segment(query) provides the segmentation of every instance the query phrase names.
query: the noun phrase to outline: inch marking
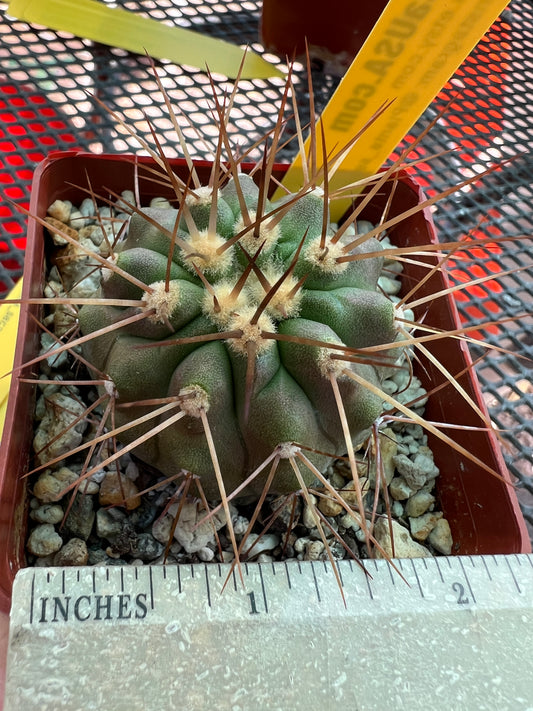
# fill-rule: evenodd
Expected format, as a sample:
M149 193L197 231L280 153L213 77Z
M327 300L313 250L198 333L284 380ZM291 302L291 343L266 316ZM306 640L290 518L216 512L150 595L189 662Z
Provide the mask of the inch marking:
M124 593L124 569L125 568L121 567L120 572L120 589L121 593Z
M180 567L178 564L176 567L177 571L178 585L178 591L180 595L182 592L181 575L180 571Z
M63 570L62 569L61 580L61 591L63 595L65 595L66 589L65 571Z
M92 574L92 590L93 594L96 594L96 571L97 570L93 569ZM108 573L108 568L106 568L106 572Z

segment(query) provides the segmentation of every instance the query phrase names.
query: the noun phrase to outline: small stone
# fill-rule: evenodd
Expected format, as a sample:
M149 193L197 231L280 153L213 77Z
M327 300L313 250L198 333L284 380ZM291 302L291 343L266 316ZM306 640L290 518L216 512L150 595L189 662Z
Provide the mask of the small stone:
M54 472L47 470L40 475L34 486L33 491L34 495L41 501L47 503L59 501L63 496L67 487L78 479L78 474L63 466L62 468Z
M62 520L64 515L62 507L56 504L45 504L30 512L30 517L34 520L39 523L57 524Z
M274 557L273 556L266 553L262 553L257 557L255 562L260 563L269 563L274 561Z
M54 566L83 566L87 564L89 556L87 546L84 540L77 538L72 538L54 555Z
M342 499L350 506L356 508L358 507L358 494L356 490L354 481L352 479L339 493ZM361 490L361 495L363 500L369 490L369 479L361 476L359 479L359 486Z
M409 518L409 523L412 537L417 540L422 541L426 540L426 539L435 526L438 520L443 516L442 512L430 512L415 518Z
M197 504L188 502L183 505L179 520L174 533L174 537L183 547L187 553L193 553L205 547L210 543L215 543L215 530L219 531L226 523L225 513L221 510L207 520L203 520L206 516L206 509L200 508ZM176 515L178 508L177 502L170 507L169 512L171 516Z
M304 559L305 560L313 561L322 560L325 548L323 541L316 540L315 541L311 541L305 546Z
M249 519L241 515L236 515L232 520L233 530L236 537L242 537L246 532L249 526Z
M452 550L453 540L449 524L445 518L439 519L427 538L427 542L435 548L440 553L444 555L450 555Z
M55 245L59 247L65 247L72 243L62 235L68 235L71 239L78 240L78 231L64 221L48 216L45 220L49 232Z
M311 503L311 505L307 503L304 506L302 521L303 525L308 529L316 527L316 519L319 519L318 515L314 509L317 503L316 497L312 495L309 495L309 500Z
M32 554L38 557L45 557L57 552L63 546L63 541L61 537L55 530L53 525L49 524L41 524L32 531L29 537L27 544L28 551Z
M389 528L389 523L388 518L384 517L377 520L373 532L375 538L382 548L387 557L404 558L432 557L431 552L420 544L413 540L408 530L394 520L391 521L394 544L394 554L393 550ZM377 558L381 558L385 557L378 548L375 552Z
M332 517L339 515L344 509L336 500L329 496L327 497L320 497L318 508L325 516Z
M408 499L405 508L406 515L410 517L418 517L427 512L430 507L435 501L435 497L427 491L421 490L416 493Z
M78 493L75 497L69 512L65 521L64 530L68 537L73 537L82 539L86 541L90 536L95 518L94 505L93 497Z
M396 279L391 279L389 276L381 275L378 280L378 284L385 293L389 295L394 295L398 294L401 288L401 282Z
M46 462L63 456L81 444L83 434L87 426L84 417L86 410L85 406L73 398L65 396L62 392L57 392L44 399L45 415L39 424L34 438L33 445L37 460L39 464L46 464Z
M126 517L126 514L122 511L118 509L112 509L108 510L101 508L96 511L96 532L98 537L106 540L111 541L122 531Z
M171 205L169 201L165 198L161 197L154 197L150 202L150 208L170 209Z
M203 547L205 548L200 549L197 553L199 559L204 562L210 562L214 559L215 553L212 549L208 547Z
M153 522L157 514L157 507L151 502L144 498L141 502L140 506L131 513L129 519L132 524L139 530L146 530Z
M115 472L108 472L100 485L99 497L99 501L102 506L115 505L124 507L128 510L132 510L141 505L141 498L139 495L139 490L133 482Z
M141 533L137 536L135 545L131 548L131 555L145 562L149 562L155 559L162 554L164 550L164 546L149 533Z
M246 539L242 552L242 556L246 556L250 559L253 559L261 553L274 550L280 544L280 538L278 535L270 533L260 536L252 532Z
M86 479L80 484L79 491L80 493L93 496L99 493L99 487L98 483L90 479Z
M302 509L302 503L300 498L295 496L283 497L274 498L269 504L270 511L275 516L270 531L283 533L287 531L290 525L291 531L299 522Z
M53 218L60 221L64 223L68 223L71 214L72 208L72 202L68 201L60 200L56 200L47 208L47 214Z
M170 537L173 524L173 517L167 514L166 515L158 517L154 522L151 529L152 534L155 539L161 543L166 544Z
M398 476L394 477L389 486L389 491L393 499L400 501L407 499L415 493L409 486L406 481L403 477Z

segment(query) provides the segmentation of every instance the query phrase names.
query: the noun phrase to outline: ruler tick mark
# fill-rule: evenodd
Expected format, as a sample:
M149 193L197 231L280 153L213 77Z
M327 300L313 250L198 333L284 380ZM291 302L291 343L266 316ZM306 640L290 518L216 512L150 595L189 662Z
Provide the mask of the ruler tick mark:
M265 586L264 581L262 567L260 563L259 562L258 566L261 584L263 599L265 609L265 613L269 613Z
M485 568L489 581L492 581L492 577L485 558L483 555L482 558L481 558Z
M93 568L92 575L92 591L94 595L96 592L96 572ZM106 573L108 576L109 572L109 571L106 567Z
M394 571L393 573L392 567L389 563L387 566L392 583L393 586L397 585L396 584L396 575Z
M121 593L124 593L124 570L122 567L120 570L120 589Z
M182 591L181 576L180 569L179 565L177 566L176 567L177 571L178 585L178 591L180 595Z
M438 560L437 558L434 558L435 564L439 573L440 578L443 583L445 582L444 577L442 573L441 569L439 565Z
M471 585L470 580L467 573L465 569L461 558L459 558L459 562L463 572L465 580L467 583L471 596L473 603L476 603L476 599Z
M153 573L151 565L149 568L149 581L150 591L151 609L153 610L155 606L154 594L153 577ZM137 569L136 567L136 571L137 573Z
M62 570L61 581L62 579L61 586L61 591L63 595L65 595L66 585L65 576L65 572L66 571Z
M319 602L321 602L321 598L317 579L315 569L313 563L313 561L310 561L311 565L311 568L313 576L316 593L318 601Z
M285 560L284 564L286 573L287 582L289 590L290 589L292 589L292 586L289 571L287 562Z
M29 619L31 625L33 622L34 605L35 591L35 573L33 573L32 580L30 598L30 614Z
M363 563L362 566L369 594L371 600L375 599L374 598L373 592L370 583L370 575L366 569L365 565Z
M209 581L208 570L207 566L204 566L206 587L207 597L208 606L211 607L211 597Z
M519 594L523 593L519 585L514 572L509 562L508 558L505 558L506 562L514 582L518 592Z
M413 570L416 580L420 595L423 599L425 597L424 594L420 581L417 569L413 559L410 559Z

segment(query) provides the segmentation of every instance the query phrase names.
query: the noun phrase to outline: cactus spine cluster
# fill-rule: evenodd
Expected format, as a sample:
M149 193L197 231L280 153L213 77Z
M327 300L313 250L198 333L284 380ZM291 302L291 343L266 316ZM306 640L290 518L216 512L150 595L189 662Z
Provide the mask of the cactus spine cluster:
M174 176L172 180L177 196L176 207L135 209L101 284L102 303L82 307L79 316L82 333L96 335L83 344L83 356L112 382L117 396L116 427L132 424L117 437L125 443L136 442L135 453L168 476L185 470L197 475L208 498L219 497L220 471L226 492L234 491L246 481L244 494L262 492L268 469L247 481L274 454L278 462L271 490L282 494L302 488L290 460L295 446L303 447L311 464L304 473L306 485L315 479L314 467L323 472L332 459L361 444L384 408L379 385L398 353L392 347L397 335L394 303L377 286L383 263L380 241L357 236L356 220L339 227L330 223L328 197L314 184L270 202L268 170L251 177L234 160L231 171L217 164L209 186L200 186L191 165L193 188ZM144 420L157 403L178 402L178 408ZM139 302L137 306L109 306L122 298ZM373 347L391 343L391 349L372 353Z

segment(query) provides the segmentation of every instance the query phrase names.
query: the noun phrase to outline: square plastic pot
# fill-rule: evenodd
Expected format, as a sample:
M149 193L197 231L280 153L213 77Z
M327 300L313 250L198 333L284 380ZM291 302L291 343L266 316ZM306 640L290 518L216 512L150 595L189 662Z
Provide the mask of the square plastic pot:
M437 480L439 504L451 526L456 554L507 554L531 551L525 524L497 441L493 433L469 428L483 427L480 419L464 402L456 390L449 385L430 396L426 411L426 419L466 427L449 431L456 441L497 473L495 477L431 436L429 442L441 473ZM25 475L30 468L35 386L21 380L36 375L36 368L22 367L38 353L40 332L34 317L39 317L41 308L32 304L22 307L10 396L0 455L0 610L9 609L12 582L17 570L26 565L25 552L26 525L29 494ZM87 175L96 193L105 192L104 187L117 192L132 188L137 172L143 205L162 192L161 187L143 178L143 166L150 163L149 159L68 152L52 154L35 171L30 208L32 213L43 217L49 205L56 199L67 199L78 205L86 195L74 185L87 185ZM458 381L483 412L485 408L476 375L468 367L471 362L467 347L457 339L431 341L427 346L451 374L464 373ZM42 296L45 274L45 240L42 227L34 220L29 220L25 265L23 299ZM396 246L424 245L438 241L429 211L420 211L397 225L390 233ZM441 296L423 307L425 323L447 330L460 326L458 313L452 296ZM390 216L399 214L422 201L421 189L405 175L397 186L390 208ZM424 362L416 373L428 390L444 384L444 377L431 362ZM448 285L447 277L439 270L417 291L417 297L440 291ZM361 216L375 223L380 219L388 197L384 189ZM422 265L406 264L404 274L405 285L421 282L428 272ZM173 161L174 169L187 179L187 169L183 161ZM210 164L199 162L199 175L207 180ZM277 178L281 178L286 167L278 166ZM435 257L427 256L424 261L435 264Z
M349 66L366 40L387 4L387 0L376 0L372 2L357 0L334 0L330 5L318 0L263 0L260 28L261 40L266 49L282 57L296 58L304 58L307 46L311 57L339 65L340 70Z

